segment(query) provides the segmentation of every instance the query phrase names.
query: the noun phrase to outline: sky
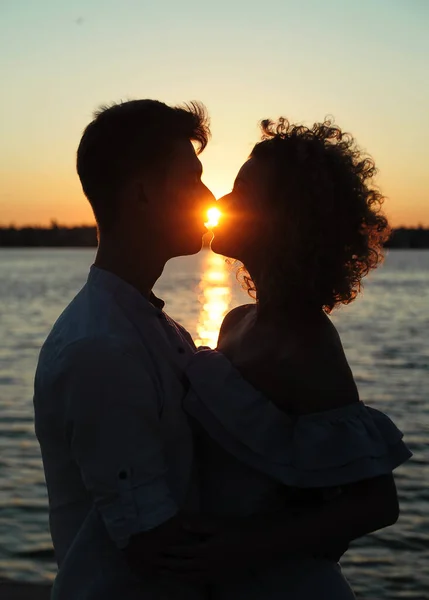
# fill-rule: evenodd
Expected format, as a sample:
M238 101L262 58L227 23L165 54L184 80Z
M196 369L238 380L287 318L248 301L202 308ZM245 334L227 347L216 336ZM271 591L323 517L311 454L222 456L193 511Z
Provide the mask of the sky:
M239 168L259 137L258 122L263 118L284 116L293 122L310 124L332 114L337 124L354 135L359 145L373 156L379 169L377 183L386 197L385 210L393 226L429 225L429 0L217 0L213 2L186 0L73 0L0 0L0 73L2 85L0 103L0 225L48 224L53 220L65 225L94 223L92 214L75 172L75 153L83 130L99 105L127 99L155 98L173 105L194 99L204 101L211 116L213 139L201 157L204 168L204 180L217 197L229 191Z

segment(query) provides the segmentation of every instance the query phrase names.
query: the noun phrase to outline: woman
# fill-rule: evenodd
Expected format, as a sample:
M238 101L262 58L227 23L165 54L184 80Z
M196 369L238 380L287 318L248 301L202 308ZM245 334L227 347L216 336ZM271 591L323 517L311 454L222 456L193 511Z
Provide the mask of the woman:
M254 569L232 575L228 583L214 586L214 599L346 599L354 597L335 560L320 556L334 546L394 523L398 515L396 492L391 472L411 456L399 431L386 415L362 404L337 331L327 315L338 306L352 302L360 291L362 278L382 261L382 246L389 233L387 219L379 212L383 197L371 184L375 169L373 161L360 153L352 137L327 121L308 128L280 119L278 123L262 122L263 139L240 170L232 192L218 202L224 218L211 246L215 252L241 260L245 285L257 303L240 306L226 316L220 332L217 351L203 350L197 353L187 372L192 388L184 407L210 436L202 435L200 452L204 510L222 517L246 517L258 513L272 516L273 528L261 543L268 560L260 560ZM197 571L210 556L210 544L204 544L194 556L187 548L184 570ZM280 516L286 505L292 518L285 525ZM225 557L225 569L234 562L233 551ZM271 555L269 540L280 551ZM259 542L250 537L245 541L250 547Z

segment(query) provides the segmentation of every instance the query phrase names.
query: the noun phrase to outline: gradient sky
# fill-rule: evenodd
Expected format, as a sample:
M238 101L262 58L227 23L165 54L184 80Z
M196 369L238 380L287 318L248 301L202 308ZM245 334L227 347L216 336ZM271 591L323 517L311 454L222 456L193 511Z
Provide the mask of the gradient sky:
M387 199L385 209L394 225L429 225L429 0L218 0L209 3L202 0L115 0L0 0L0 56L2 91L0 98L0 224L48 224L53 218L63 224L93 223L92 215L74 170L75 153L81 134L97 105L114 101L145 97L176 103L198 98L206 104L212 117L213 140L202 156L204 179L217 196L230 190L236 172L258 138L258 121L265 117L287 116L292 121L311 123L331 113L341 127L353 133L361 146L373 155L380 170L378 182Z

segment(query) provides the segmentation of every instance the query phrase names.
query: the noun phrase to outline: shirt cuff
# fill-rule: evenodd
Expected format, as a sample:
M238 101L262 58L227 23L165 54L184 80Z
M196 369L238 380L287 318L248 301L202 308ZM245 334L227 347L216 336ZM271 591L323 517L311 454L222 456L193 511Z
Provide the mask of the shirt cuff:
M109 536L121 550L127 546L131 536L153 529L173 517L178 511L178 506L171 496L170 490L165 481L161 479L138 485L132 486L128 471L124 470L119 475L119 496L109 502L101 502L96 505L105 525Z

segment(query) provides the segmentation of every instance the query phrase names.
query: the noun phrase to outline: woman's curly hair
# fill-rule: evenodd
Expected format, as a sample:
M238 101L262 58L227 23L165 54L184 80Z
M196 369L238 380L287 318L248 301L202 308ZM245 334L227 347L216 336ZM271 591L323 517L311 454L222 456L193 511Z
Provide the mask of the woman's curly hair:
M329 313L338 305L351 303L360 291L362 278L383 260L383 245L390 235L387 219L380 211L384 198L372 182L376 171L374 160L361 151L350 134L345 133L328 118L322 123L315 123L311 128L292 124L283 117L276 122L265 120L261 122L262 140L252 149L251 158L266 162L272 175L268 182L268 193L271 200L268 210L272 211L275 232L270 232L269 253L265 258L265 278L272 281L274 295L280 292L274 287L283 278L289 295L296 295L298 301L304 298L316 303ZM248 274L244 274L244 282L250 294L257 290Z

